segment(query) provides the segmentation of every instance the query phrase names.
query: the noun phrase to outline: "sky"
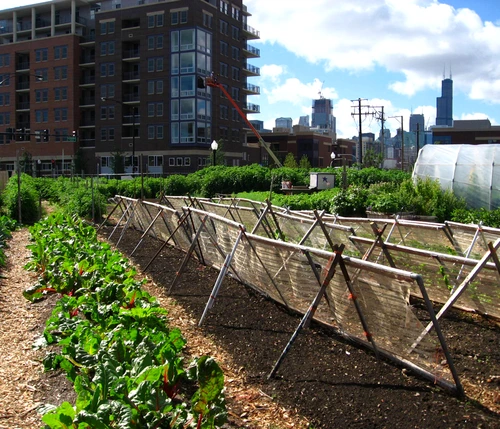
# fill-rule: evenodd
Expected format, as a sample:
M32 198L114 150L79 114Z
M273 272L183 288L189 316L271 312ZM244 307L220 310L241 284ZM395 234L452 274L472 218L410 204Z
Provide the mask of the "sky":
M436 100L441 94L441 80L452 76L454 87L453 119L489 119L493 125L500 125L500 0L278 0L245 0L250 16L247 23L260 32L260 40L252 40L248 43L260 50L261 58L248 60L249 64L260 67L260 77L248 81L260 87L261 95L249 97L248 101L260 106L260 114L251 114L249 118L263 120L266 128L273 128L276 117L291 117L296 125L300 116L312 114L312 100L322 96L332 100L337 124L337 137L350 138L359 134L359 122L353 113L357 112L358 99L362 99L362 105L375 107L361 111L379 112L384 105L385 126L394 135L402 117L405 131L409 128L410 113L424 114L426 126L435 125ZM373 132L378 136L381 124L374 115L363 115L362 132Z
M350 138L359 134L359 124L356 116L358 100L362 100L363 112L381 112L380 106L384 106L385 125L394 135L402 117L404 129L408 131L410 113L424 114L426 127L434 125L436 114L436 98L441 95L441 80L452 76L454 87L453 119L489 119L493 125L500 125L500 0L253 0L243 0L249 12L248 24L260 33L260 39L248 41L250 45L260 49L260 58L250 58L247 63L260 68L260 76L249 78L248 82L260 87L260 95L248 97L247 101L260 106L260 114L249 114L249 119L263 120L267 129L273 129L277 117L291 117L294 124L298 123L299 117L312 114L312 100L323 96L332 100L337 126L337 137ZM363 115L362 131L379 133L381 124L375 115ZM36 3L32 0L2 0L1 9Z

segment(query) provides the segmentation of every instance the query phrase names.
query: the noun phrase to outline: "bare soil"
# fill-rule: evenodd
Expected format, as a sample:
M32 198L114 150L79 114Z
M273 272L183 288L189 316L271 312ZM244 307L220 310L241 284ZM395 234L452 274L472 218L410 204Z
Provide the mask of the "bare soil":
M404 369L399 368L348 342L331 331L315 324L301 333L283 362L275 378L268 380L267 376L299 323L300 315L288 313L285 309L229 277L224 279L216 302L201 327L197 326L218 275L217 271L190 260L171 293L167 293L181 265L185 254L167 246L145 272L141 271L153 258L162 243L148 237L131 260L148 279L147 288L169 311L171 324L180 328L188 341L186 357L207 354L214 356L225 372L229 421L226 428L370 428L500 428L500 325L498 321L453 310L442 322L442 327L466 392L465 399L459 399ZM33 342L40 334L56 297L33 305L25 301L21 293L36 277L21 268L30 256L25 247L28 241L27 230L16 231L7 251L9 262L0 285L0 429L29 429L42 427L37 409L44 403L57 404L64 400L74 400L73 390L61 373L43 374L41 362L43 352L32 349ZM128 229L117 248L128 256L139 240L140 234ZM110 230L103 229L103 238L108 237ZM119 233L110 240L115 243Z

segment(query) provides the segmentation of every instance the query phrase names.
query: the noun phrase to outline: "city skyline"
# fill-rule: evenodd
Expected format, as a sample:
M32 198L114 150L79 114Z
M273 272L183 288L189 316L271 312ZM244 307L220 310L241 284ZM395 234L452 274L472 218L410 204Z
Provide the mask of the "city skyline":
M250 119L263 120L266 128L271 128L276 117L292 117L295 125L301 116L311 115L312 100L321 96L332 99L337 126L337 135L341 138L350 138L358 135L358 124L351 115L359 97L368 105L385 107L386 124L393 136L400 126L398 121L389 117L403 117L405 131L409 129L410 113L424 114L427 127L436 123L436 99L441 96L441 83L444 78L452 77L454 83L453 106L454 119L489 119L492 124L500 124L500 76L497 65L497 53L500 49L500 11L497 0L448 0L440 2L433 0L410 0L406 2L374 0L367 7L365 2L357 0L332 4L329 0L310 0L305 11L304 2L294 1L268 3L261 0L247 0L247 5L252 14L248 23L259 31L261 39L254 43L261 53L261 58L252 62L261 69L261 76L253 80L261 89L261 96L248 99L260 106L260 115L251 115ZM380 122L368 116L363 123L363 131L379 134Z

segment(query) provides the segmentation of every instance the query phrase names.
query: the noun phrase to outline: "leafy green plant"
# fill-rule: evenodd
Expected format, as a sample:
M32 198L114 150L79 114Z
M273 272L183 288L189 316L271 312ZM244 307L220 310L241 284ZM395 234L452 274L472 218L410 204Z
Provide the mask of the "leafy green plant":
M58 214L42 221L30 228L34 242L30 246L33 258L25 267L39 273L39 283L24 293L29 300L40 299L48 293L62 294L43 330L46 345L58 345L43 359L46 370L62 369L74 384L77 397L74 406L66 402L52 408L42 418L47 428L77 427L82 429L95 428L211 428L222 427L227 418L223 392L224 380L222 370L212 358L204 356L187 363L181 353L186 343L180 331L168 328L167 311L161 308L156 300L141 288L142 281L136 279L136 272L122 256L108 245L97 241L95 230L74 218Z
M13 175L9 180L4 191L4 207L7 215L14 219L18 219L19 215L19 201L21 204L21 223L28 224L32 224L38 220L40 211L39 204L39 195L34 184L34 179L30 176L26 174L21 174L20 181L20 193L19 190L18 175Z

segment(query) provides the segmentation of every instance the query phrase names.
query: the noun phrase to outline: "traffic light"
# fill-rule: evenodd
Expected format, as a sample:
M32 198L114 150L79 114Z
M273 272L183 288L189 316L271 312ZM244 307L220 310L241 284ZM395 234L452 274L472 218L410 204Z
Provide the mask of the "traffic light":
M17 141L24 141L25 139L25 130L27 130L23 127L24 128L17 129L16 132Z
M47 142L49 139L49 129L44 129L43 132L43 141Z

